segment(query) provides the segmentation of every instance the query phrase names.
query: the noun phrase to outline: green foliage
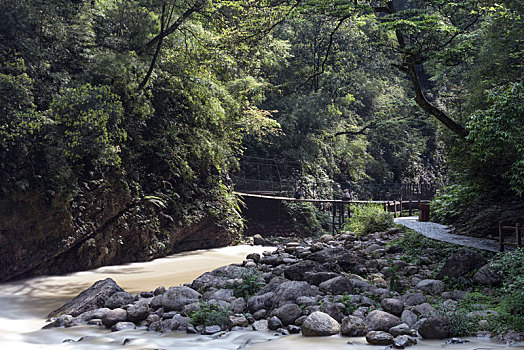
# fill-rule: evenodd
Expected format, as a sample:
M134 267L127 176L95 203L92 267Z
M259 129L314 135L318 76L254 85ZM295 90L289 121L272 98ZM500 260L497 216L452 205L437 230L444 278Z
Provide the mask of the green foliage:
M329 228L329 213L323 213L311 203L307 202L284 202L283 205L291 219L295 229L306 234L307 236L318 237L328 232Z
M503 297L500 301L503 310L510 315L515 316L516 319L521 318L520 329L524 329L524 308L522 307L524 304L524 249L522 248L517 249L517 250L498 255L491 265L495 270L500 272L504 277L504 281L502 289L503 293Z
M224 329L227 327L227 317L232 315L232 311L228 308L224 308L215 304L211 304L207 302L201 302L198 309L190 313L190 318L189 322L193 325L199 325L206 326L217 325Z
M400 239L394 242L395 245L401 247L406 255L406 259L415 263L418 263L418 259L423 256L426 256L425 250L430 248L438 258L442 265L446 258L455 253L460 247L456 245L430 239L415 231L410 229L404 229L404 234Z
M355 206L352 212L351 218L347 219L343 229L346 231L354 232L358 235L365 235L376 232L385 231L394 226L393 215L384 211L382 207L378 205L365 205L363 206Z
M344 292L340 300L340 303L344 304L349 315L350 313L350 315L358 308L358 304L352 302L352 297L347 293L349 292Z
M241 297L247 300L262 288L265 284L261 279L259 275L255 271L251 271L248 273L243 274L242 278L242 282L239 283L232 286L235 298Z
M437 222L444 224L451 224L463 214L465 209L470 205L474 198L474 194L470 187L457 184L446 188L433 199L430 206L431 208L430 215L431 213L431 220Z

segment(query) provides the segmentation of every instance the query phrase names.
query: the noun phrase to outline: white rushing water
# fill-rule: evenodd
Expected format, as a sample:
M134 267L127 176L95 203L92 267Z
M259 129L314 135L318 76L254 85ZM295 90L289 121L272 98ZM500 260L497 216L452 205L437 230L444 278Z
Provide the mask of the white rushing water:
M107 267L63 276L46 276L0 284L0 349L113 349L117 348L130 349L181 349L234 350L247 348L254 350L270 350L346 349L357 350L378 348L384 350L384 346L368 346L363 338L346 338L339 336L316 338L306 338L299 335L281 337L271 332L239 331L211 336L190 335L182 332L165 333L149 332L142 329L114 332L95 326L86 326L67 328L41 329L46 323L45 318L48 313L62 305L98 280L111 277L125 290L132 293L152 290L161 285L167 287L180 285L191 281L203 273L224 265L241 262L248 253L255 252L261 253L265 249L261 247L237 246L224 248L182 253L149 262ZM469 338L469 344L446 345L443 341L422 341L413 348L417 350L440 349L464 350L469 349L498 349L507 347L487 339Z

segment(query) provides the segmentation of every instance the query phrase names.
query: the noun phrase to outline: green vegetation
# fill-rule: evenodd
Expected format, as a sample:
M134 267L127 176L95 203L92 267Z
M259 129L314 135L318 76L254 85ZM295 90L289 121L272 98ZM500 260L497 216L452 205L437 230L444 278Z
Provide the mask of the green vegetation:
M384 209L379 205L366 205L364 206L355 206L350 217L346 222L344 226L345 231L355 232L358 235L366 235L375 232L385 231L394 226L393 215L390 213L384 212Z
M311 203L305 202L282 202L287 212L296 231L303 233L308 236L313 237L319 237L330 232L330 226L331 216L330 212L322 212Z
M246 273L242 276L242 282L239 283L232 286L233 291L235 297L243 297L246 301L252 296L258 292L265 284L261 279L259 275L254 271L250 271L252 272Z
M227 320L228 316L233 314L231 310L220 306L215 304L211 304L207 302L201 302L198 309L194 311L189 315L190 319L189 321L193 326L200 325L205 326L217 325L224 329L227 327Z

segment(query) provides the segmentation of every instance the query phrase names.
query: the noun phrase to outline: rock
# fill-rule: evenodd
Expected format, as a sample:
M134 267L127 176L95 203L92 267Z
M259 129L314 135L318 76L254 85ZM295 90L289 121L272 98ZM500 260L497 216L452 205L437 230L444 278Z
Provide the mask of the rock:
M401 300L392 298L387 298L382 300L381 305L384 310L385 311L392 314L396 316L400 316L401 315L404 308L404 304Z
M296 334L300 333L301 329L301 327L299 326L293 325L289 325L287 328L288 332L291 334Z
M431 305L427 303L423 303L423 304L416 305L412 310L417 315L421 318L437 315L438 313L436 309Z
M287 304L275 309L272 313L272 315L278 317L281 321L284 326L288 325L293 324L298 317L302 316L302 310L298 305L294 304Z
M147 303L145 302L139 302L137 303L132 305L127 308L127 317L129 321L136 323L146 319L149 315L149 308Z
M442 279L445 277L452 278L457 278L463 276L465 276L471 272L482 267L486 262L484 258L478 253L472 250L464 248L462 248L447 259L442 268L437 275L437 279Z
M489 264L485 264L487 265L482 266L475 274L473 277L473 281L478 284L486 285L491 286L496 286L501 284L502 283L502 279L501 275L495 272L490 268Z
M321 283L319 286L320 290L325 293L329 293L335 295L341 295L345 293L351 294L353 288L350 280L342 276L338 276L336 277Z
M158 294L160 295L157 295L150 300L149 305L152 310L156 310L162 308L163 294Z
M275 289L273 301L273 304L276 308L289 303L296 303L297 297L302 296L315 296L321 293L320 292L318 287L309 285L307 282L301 281L289 281L281 284Z
M113 279L109 278L95 282L92 286L82 292L73 299L59 308L51 312L47 317L51 318L66 314L75 317L85 312L103 307L107 299L109 299L114 293L123 291L123 289L117 285Z
M443 339L451 337L452 333L452 329L451 325L448 320L441 316L431 316L423 321L418 329L419 334L426 339Z
M402 323L398 317L383 311L376 310L372 311L366 316L365 321L366 324L371 331L384 331L386 332L393 327L398 325Z
M253 314L253 318L256 320L259 320L265 318L267 314L267 310L263 309L257 311Z
M125 330L128 329L136 329L136 325L132 322L118 322L112 326L111 329L112 332Z
M258 331L268 331L268 320L256 320L252 325L253 330Z
M296 304L301 306L301 307L317 305L317 298L315 297L309 297L301 296L297 298L296 303Z
M253 313L253 314L260 310L264 309L266 310L271 309L273 302L274 293L273 292L269 292L261 295L255 295L248 299L247 303L249 312Z
M62 315L60 316L52 319L50 323L41 328L44 329L48 329L58 327L69 327L74 324L73 323L74 318L70 315Z
M105 327L110 328L114 325L119 322L123 322L127 320L127 311L123 309L119 308L111 310L104 315L102 319L102 322Z
M464 298L467 293L468 292L464 291L454 290L455 291L451 291L442 293L442 298L447 299L452 299L458 301L464 299Z
M405 323L410 327L414 327L412 326L417 322L418 318L416 314L409 310L404 310L402 313L401 317L401 321Z
M207 272L200 276L192 282L191 287L193 289L196 291L206 290L212 287L219 289L226 288L231 284L232 280L241 279L252 271L249 269L244 267L233 265L226 265L218 268L210 272Z
M428 293L433 294L441 294L445 289L445 283L439 280L427 279L419 282L416 287L421 290Z
M263 246L268 245L268 244L267 240L263 238L260 234L255 234L253 237L253 241L254 245L259 245Z
M154 290L153 295L155 296L162 295L166 290L164 286L159 286L161 287L158 287Z
M299 262L292 265L284 271L284 275L287 279L292 280L302 281L306 280L306 274L310 275L319 272L328 272L320 263L309 260L304 260Z
M344 336L354 337L358 337L365 336L368 332L368 327L361 318L354 316L346 316L342 321L341 330L341 334Z
M149 291L149 292L144 291L140 293L140 297L143 298L152 298L154 296L153 292Z
M75 324L79 324L86 323L93 319L102 319L105 314L111 310L108 308L98 308L100 309L96 309L85 312L78 316L74 318L73 323Z
M167 311L180 311L188 304L195 303L199 301L201 297L201 294L191 288L184 286L170 287L162 296L162 307Z
M234 313L242 313L246 312L247 308L247 303L244 298L237 298L232 302L231 303L231 308Z
M215 334L221 331L222 330L220 326L216 325L210 325L212 326L207 326L203 329L201 333L204 335L210 335Z
M338 334L340 331L340 324L334 319L328 315L324 313L320 312L314 312L306 318L302 324L302 334L305 336L326 336Z
M389 345L393 343L393 336L390 334L386 332L382 331L371 331L366 334L366 340L369 344L376 345Z
M338 322L340 323L347 314L347 310L344 304L340 303L335 303L327 301L326 301L324 302L323 302L318 311L320 311L325 313L329 315L333 318Z
M334 272L305 272L304 276L304 280L310 284L314 285L319 286L321 283L336 277L340 275L339 274Z
M413 330L405 323L403 323L401 324L391 328L389 331L389 333L395 337L397 337L401 335L408 335L412 336L415 335Z
M260 261L261 257L259 253L251 253L246 256L246 259L250 259L254 261L256 263L258 263Z
M402 298L403 301L406 305L411 306L418 305L426 302L427 300L425 296L421 293L406 293Z
M396 337L393 341L393 347L399 349L404 349L404 348L409 346L416 345L417 344L417 340L413 337L408 335L401 335Z
M235 299L234 295L233 290L229 289L220 289L207 296L207 299L213 299L225 301L231 301Z
M276 316L273 316L269 318L268 323L268 328L271 330L276 330L283 327L283 325L280 319Z
M235 316L231 315L232 316L228 316L227 323L229 329L233 328L234 327L246 327L250 324L249 323L247 319L244 315Z

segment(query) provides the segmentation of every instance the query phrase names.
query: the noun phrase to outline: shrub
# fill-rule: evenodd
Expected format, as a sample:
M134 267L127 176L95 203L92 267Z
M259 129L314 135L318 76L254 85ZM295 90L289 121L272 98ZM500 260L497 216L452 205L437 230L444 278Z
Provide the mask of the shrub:
M307 202L284 202L283 204L287 212L291 218L292 223L295 229L305 233L309 236L320 236L328 232L330 228L329 221L330 223L330 214L322 212L311 203Z
M265 284L260 278L260 276L253 271L251 271L242 276L242 282L233 286L232 287L235 297L242 297L247 300L262 288Z
M384 231L390 228L394 225L393 215L384 211L379 205L368 205L364 206L357 206L352 213L352 217L345 221L344 230L354 232L359 235L365 235L370 233Z
M207 326L216 325L220 326L223 330L227 325L227 317L233 314L229 308L225 308L218 305L207 303L209 302L200 302L199 309L190 313L190 323L194 325L201 325L205 327Z
M503 254L498 255L491 264L492 268L498 270L504 277L502 289L503 294L500 300L500 303L503 310L510 315L519 316L521 320L520 327L524 327L524 306L524 249L522 248L517 249L517 250Z
M472 201L474 196L474 191L469 187L461 185L453 185L446 188L445 191L436 196L431 203L431 220L437 222L444 224L451 224L465 211Z

